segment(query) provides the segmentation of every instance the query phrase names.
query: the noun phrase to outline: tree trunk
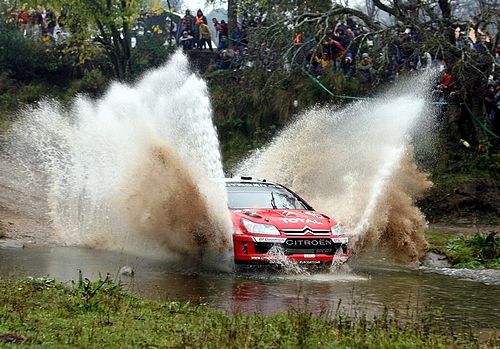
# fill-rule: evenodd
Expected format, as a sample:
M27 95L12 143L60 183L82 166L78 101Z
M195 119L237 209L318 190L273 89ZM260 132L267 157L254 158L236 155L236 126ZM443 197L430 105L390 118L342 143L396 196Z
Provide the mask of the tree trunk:
M236 0L228 0L228 18L229 36L233 30L237 27L237 7Z

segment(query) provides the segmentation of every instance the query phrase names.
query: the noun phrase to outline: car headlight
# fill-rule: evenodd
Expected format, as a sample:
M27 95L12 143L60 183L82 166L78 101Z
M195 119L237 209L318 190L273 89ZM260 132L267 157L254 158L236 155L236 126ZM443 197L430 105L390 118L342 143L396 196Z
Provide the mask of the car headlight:
M249 233L255 234L276 235L280 235L280 233L277 228L273 225L256 223L242 218L241 220L243 225Z
M335 224L337 225L331 227L331 233L334 235L342 235L346 233L344 227L339 224Z

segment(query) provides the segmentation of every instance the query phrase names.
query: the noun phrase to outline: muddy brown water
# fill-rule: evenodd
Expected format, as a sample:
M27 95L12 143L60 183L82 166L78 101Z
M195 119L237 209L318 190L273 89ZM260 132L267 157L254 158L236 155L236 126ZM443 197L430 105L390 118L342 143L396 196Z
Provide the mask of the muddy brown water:
M285 275L281 273L268 271L230 273L208 272L196 272L179 264L123 254L82 248L45 246L20 249L0 249L0 277L9 278L50 276L64 282L78 279L78 271L82 270L84 276L95 279L108 273L122 281L127 290L145 297L160 300L177 300L208 304L214 309L231 312L272 314L292 307L306 309L317 314L339 308L348 313L371 316L382 313L385 307L397 317L411 317L427 308L440 308L445 321L454 326L471 326L475 328L500 329L500 285L494 280L489 284L442 275L426 270L413 269L392 265L378 258L351 260L348 270L331 273L317 273L309 275ZM133 277L119 276L119 269L125 265L132 266L137 273Z

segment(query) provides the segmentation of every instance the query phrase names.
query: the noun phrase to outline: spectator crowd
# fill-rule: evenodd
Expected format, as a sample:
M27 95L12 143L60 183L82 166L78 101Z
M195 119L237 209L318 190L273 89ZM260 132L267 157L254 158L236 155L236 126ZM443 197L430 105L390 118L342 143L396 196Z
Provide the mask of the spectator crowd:
M58 17L52 9L40 7L35 10L20 10L14 14L18 27L22 35L30 39L41 39L45 44L49 45L62 44L67 39L68 35L65 31L65 25L67 14L66 8L62 8Z
M326 33L322 38L315 37L309 32L296 32L290 41L291 53L287 57L271 48L266 38L259 35L259 30L267 26L265 18L257 16L243 19L230 32L227 22L213 18L209 21L200 8L194 16L189 9L180 18L164 17L163 24L169 36L169 42L185 50L208 50L216 52L215 69L244 69L259 68L271 71L281 68L288 70L294 65L299 65L318 78L330 71L341 73L350 78L357 78L362 83L370 85L377 81L393 81L403 72L417 72L433 67L439 71L441 76L433 92L436 100L443 102L454 100L458 90L442 53L419 52L421 40L416 31L411 28L394 29L389 35L374 34L351 17L347 16L335 25L327 29ZM56 45L63 43L70 34L65 29L67 14L64 7L57 16L53 10L40 7L36 10L18 11L15 15L19 30L26 38L41 39L47 44ZM492 47L491 40L488 34L475 29L473 22L454 24L456 49L466 49L479 55L494 55L497 64L500 64L500 46ZM497 73L489 78L484 97L484 106L491 126L495 133L500 134L499 126L500 106L500 79ZM434 31L438 28L427 28Z

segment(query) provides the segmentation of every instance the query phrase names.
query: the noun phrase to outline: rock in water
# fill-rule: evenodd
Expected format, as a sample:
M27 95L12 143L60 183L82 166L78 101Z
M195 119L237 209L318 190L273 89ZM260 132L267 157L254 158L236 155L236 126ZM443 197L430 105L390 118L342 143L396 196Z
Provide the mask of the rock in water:
M128 266L124 266L120 269L119 274L121 275L128 276L132 276L136 273L135 272L132 267Z
M9 249L20 249L24 248L24 244L22 242L14 240L0 240L0 248Z
M451 264L447 256L440 254L432 252L428 252L425 256L422 262L423 265L427 267L436 268L447 268L451 266Z

